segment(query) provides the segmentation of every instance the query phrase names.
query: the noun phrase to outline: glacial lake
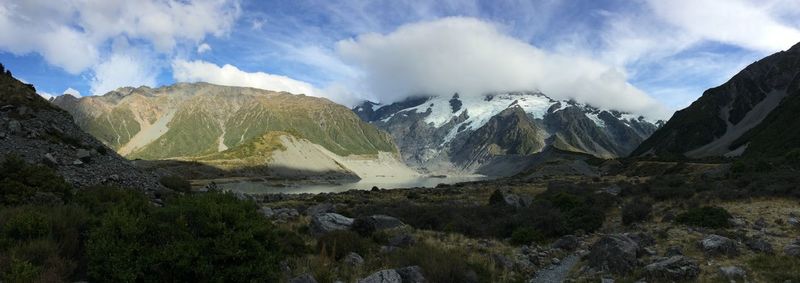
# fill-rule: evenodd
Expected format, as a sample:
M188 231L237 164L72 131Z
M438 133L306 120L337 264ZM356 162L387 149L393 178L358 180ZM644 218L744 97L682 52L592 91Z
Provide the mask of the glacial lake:
M221 189L249 194L267 194L284 193L289 194L312 193L331 193L342 192L350 190L369 190L375 187L383 189L414 188L420 187L425 188L433 188L440 184L452 184L464 182L478 181L487 179L486 177L480 176L460 176L456 177L417 177L405 178L385 177L387 178L377 177L371 178L349 183L333 184L328 183L320 184L307 184L309 183L295 184L289 183L277 185L273 182L263 182L243 181L217 184Z

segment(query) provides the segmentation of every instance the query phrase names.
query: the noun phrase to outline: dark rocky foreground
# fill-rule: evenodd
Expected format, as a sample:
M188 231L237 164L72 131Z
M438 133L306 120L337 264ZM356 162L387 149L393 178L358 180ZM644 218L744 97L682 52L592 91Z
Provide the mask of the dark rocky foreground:
M660 282L728 281L743 282L782 282L800 279L800 269L793 265L800 263L800 201L797 197L796 177L776 181L775 176L795 165L784 165L765 175L731 172L729 164L655 161L626 161L616 164L616 170L603 171L609 164L594 165L595 176L574 173L563 175L529 173L509 179L440 186L432 189L411 189L356 191L333 194L303 195L265 195L257 199L263 206L264 216L281 225L308 232L308 241L325 244L355 242L340 253L356 253L359 268L347 268L355 256L335 258L326 265L329 273L320 273L314 261L295 259L287 261L286 277L301 276L344 280L387 280L366 282L408 282L386 270L415 266L431 282ZM549 172L561 167L555 165L540 169ZM772 190L786 185L792 188L785 191ZM753 183L742 184L743 178ZM439 259L433 263L425 258Z

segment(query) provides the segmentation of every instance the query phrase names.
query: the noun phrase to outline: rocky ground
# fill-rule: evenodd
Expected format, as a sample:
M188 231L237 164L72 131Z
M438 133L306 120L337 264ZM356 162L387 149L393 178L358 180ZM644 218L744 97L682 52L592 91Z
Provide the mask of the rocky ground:
M0 156L14 155L34 164L43 164L53 168L69 182L76 187L82 187L107 184L140 189L151 193L164 189L159 183L156 177L139 169L76 126L69 114L52 106L37 94L32 86L23 84L12 77L4 74L0 76Z
M413 270L413 279L422 276L429 282L446 282L450 280L465 282L689 282L798 282L800 276L800 249L800 201L795 197L768 196L722 199L700 191L687 198L643 198L634 192L644 187L658 187L660 173L650 176L632 176L631 171L666 172L664 165L690 182L722 175L729 166L724 164L684 164L679 166L674 162L659 162L660 167L649 162L621 165L625 169L598 177L579 175L526 179L510 179L443 186L432 189L412 189L353 191L335 194L301 195L266 195L258 197L264 215L279 224L301 232L309 243L332 243L325 236L343 231L355 231L349 236L365 240L375 247L346 252L348 256L338 259L324 254L289 261L284 268L286 279L295 282L425 282L409 279L407 270ZM543 199L547 199L554 182L565 182L582 186L593 193L609 197L613 203L607 210L601 227L593 231L565 231L563 236L519 241L516 237L476 236L482 228L480 222L467 222L476 227L459 227L456 220L443 228L433 223L453 218L447 210L463 207L479 210L489 207L504 206L521 212ZM686 224L675 218L700 207L722 208L731 215L721 227L706 227L702 224ZM623 224L623 215L630 212L629 204L638 201L650 203L649 211L638 221ZM425 212L410 213L396 207L408 206L410 210L427 208L426 203L448 207L436 212L448 216L423 222L419 218L432 218ZM463 266L427 262L421 258L435 258L444 261L465 261ZM496 215L486 215L482 222L489 223L501 221ZM439 257L436 249L452 255ZM393 204L396 210L380 209Z

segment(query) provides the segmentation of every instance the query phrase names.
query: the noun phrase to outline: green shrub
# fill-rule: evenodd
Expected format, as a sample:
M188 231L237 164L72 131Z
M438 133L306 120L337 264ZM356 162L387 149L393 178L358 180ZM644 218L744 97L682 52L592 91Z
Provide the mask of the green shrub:
M761 254L753 258L748 261L750 269L758 276L765 280L765 282L800 282L800 258L781 255L765 255Z
M512 244L517 245L528 245L534 242L542 242L545 238L541 233L532 228L528 227L522 227L516 229L512 232L510 240Z
M88 265L88 274L93 281L170 281L193 282L197 281L226 282L254 281L273 282L279 279L279 262L289 255L297 253L297 243L284 245L285 238L294 237L275 228L257 212L257 206L252 202L239 200L230 194L209 193L198 195L190 195L176 198L167 202L165 207L148 210L128 209L123 206L113 208L101 218L100 225L91 231L87 245Z
M0 268L0 281L7 282L34 282L38 278L42 268L40 268L27 261L22 260L15 258L10 258L9 262Z
M21 159L13 155L7 157L4 161L0 163L0 205L18 205L32 203L37 194L52 195L56 199L62 201L69 198L72 190L71 186L65 182L63 178L55 173L52 169L44 166L31 165L26 163Z
M166 187L173 190L181 192L191 192L191 184L189 181L177 176L171 175L167 175L169 176L164 176L159 179L159 182Z
M729 221L732 216L723 208L704 206L706 207L694 208L690 209L686 212L679 214L676 218L677 222L685 225L702 227L713 228L722 228L729 227Z
M634 223L646 221L650 218L652 210L652 204L646 200L636 199L626 204L622 207L622 221L624 225L629 225Z
M348 253L353 252L363 255L368 253L375 245L368 239L362 238L357 232L341 230L343 231L333 231L322 236L318 239L316 248L320 253L331 257L337 260L344 258Z
M485 267L469 261L466 253L461 250L452 250L421 243L406 249L399 250L389 255L389 260L392 266L420 266L425 277L430 282L491 282L490 273Z
M47 218L42 214L30 207L24 207L15 210L7 216L8 218L3 220L3 234L10 239L21 240L35 239L43 237L49 234L50 228L50 224ZM7 215L9 213L3 213Z

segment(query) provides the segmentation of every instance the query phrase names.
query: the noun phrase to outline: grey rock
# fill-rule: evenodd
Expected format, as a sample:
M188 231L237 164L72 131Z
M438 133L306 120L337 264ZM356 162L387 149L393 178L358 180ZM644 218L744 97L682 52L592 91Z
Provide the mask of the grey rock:
M794 257L800 257L800 244L794 243L792 244L786 245L784 248L784 253L789 256Z
M502 269L510 270L514 267L514 262L506 256L501 254L494 254L493 253L492 258L496 266Z
M672 256L674 257L665 258L645 266L644 270L647 278L651 280L664 280L687 281L695 279L700 274L700 269L697 262L685 256Z
M334 213L323 213L312 216L311 222L309 228L312 235L316 236L320 236L327 233L334 231L341 230L349 230L353 224L353 219Z
M389 239L389 245L397 247L409 247L413 245L417 242L415 238L411 235L406 233L402 233L394 236Z
M683 255L682 247L678 246L669 246L665 252L665 256L667 257L670 257L679 255Z
M345 256L342 260L342 262L351 266L359 266L363 264L364 263L364 259L358 254L354 252L351 252Z
M793 227L800 228L800 219L794 217L790 217L787 221L788 224Z
M729 219L729 223L734 227L743 227L746 225L746 221L745 220L741 218L735 217L736 218L731 218Z
M423 283L427 282L427 281L421 268L422 267L416 266L403 267L405 268L395 269L402 279L402 283Z
M745 270L740 267L734 266L725 266L719 268L720 275L724 277L733 282L734 282L738 280L745 280L747 276L747 274Z
M754 229L759 230L760 230L767 227L768 224L767 224L766 220L762 217L761 217L754 222L753 227Z
M752 238L754 239L749 239L745 241L745 245L751 250L755 252L762 253L771 254L774 252L773 247L770 242L762 238Z
M299 213L296 209L292 208L278 208L273 210L274 213L273 218L279 221L288 221L293 220L298 218L300 214Z
M612 278L601 278L601 283L613 283L616 281Z
M627 236L620 234L613 234L604 236L590 247L590 252L587 257L589 266L599 270L620 274L628 273L634 269L637 263L637 252L639 248L638 244Z
M50 166L54 166L58 165L58 162L54 156L50 153L46 153L45 155L44 153L43 160L44 164Z
M20 122L16 120L11 120L8 124L9 132L12 134L20 134L22 131L22 126Z
M334 205L330 203L321 203L308 207L305 212L306 216L311 216L322 213L330 212L334 212Z
M647 247L654 245L656 242L654 238L648 234L644 232L638 232L634 233L625 233L624 235L626 236L638 244L640 248Z
M272 208L268 207L262 207L259 211L263 217L264 216L266 218L272 218L275 214L274 210Z
M492 195L488 203L493 206L507 206L517 208L523 207L524 205L522 199L517 195L506 191L501 189L497 189Z
M391 246L381 246L379 250L380 253L384 254L388 254L393 252L397 250L398 248L399 247Z
M317 283L316 279L311 275L309 274L304 274L297 277L293 278L289 280L289 283Z
M579 246L579 242L577 237L573 235L567 235L560 238L551 245L552 248L561 249L566 251L570 251L574 250Z
M400 227L405 225L403 222L396 218L390 216L384 215L371 215L373 216L360 217L356 219L352 224L353 230L360 233L364 235L370 234L376 231Z
M87 163L90 161L92 154L92 152L88 150L84 149L78 149L76 155L77 158L82 161Z
M388 269L386 270L382 270L375 273L365 278L361 279L356 282L360 283L403 283L402 277L400 275L396 270L392 269Z
M73 161L72 164L73 165L82 165L85 163L79 159L77 159Z
M698 242L698 246L702 249L705 254L711 256L725 255L730 256L735 256L739 254L735 241L725 237L717 235L709 235L705 237L705 238Z
M600 190L601 192L615 196L619 195L621 193L622 189L622 188L617 185L613 185L608 187L603 188Z

